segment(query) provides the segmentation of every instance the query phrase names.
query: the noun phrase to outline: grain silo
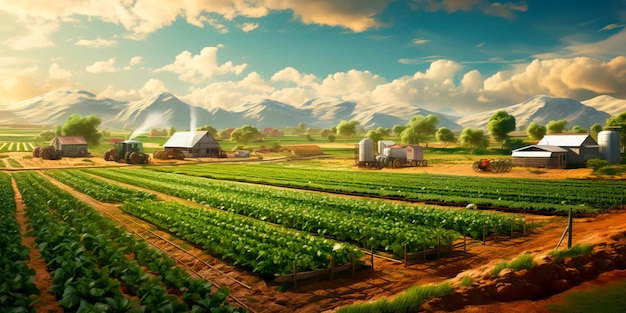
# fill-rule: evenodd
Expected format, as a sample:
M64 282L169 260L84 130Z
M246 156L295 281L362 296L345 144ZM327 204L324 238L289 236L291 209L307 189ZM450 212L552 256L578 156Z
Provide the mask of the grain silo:
M605 160L613 164L619 164L621 156L620 153L620 137L618 131L609 130L598 132L598 142L599 146L600 158Z

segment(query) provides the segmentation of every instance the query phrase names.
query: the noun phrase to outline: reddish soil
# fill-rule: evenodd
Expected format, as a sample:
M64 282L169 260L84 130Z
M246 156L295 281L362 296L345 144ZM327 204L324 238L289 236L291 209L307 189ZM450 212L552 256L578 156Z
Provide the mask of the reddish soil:
M260 279L244 270L227 264L219 259L204 255L200 249L190 248L195 253L202 254L202 258L221 268L231 276L237 277L253 287L248 291L236 290L236 296L241 299L255 312L317 312L332 311L342 306L360 302L374 300L384 297L390 298L411 286L440 282L469 275L473 277L484 277L486 272L496 263L514 258L522 253L529 252L533 254L536 260L541 260L549 250L554 249L566 226L566 219L561 217L543 217L527 215L527 220L539 226L527 237L501 238L495 243L492 237L485 245L478 241L471 242L466 253L461 250L441 259L415 263L406 267L402 264L376 258L373 272L369 267L369 256L363 259L367 266L358 270L354 278L346 273L336 275L335 279L311 279L299 282L297 290L277 291L284 288L279 284ZM591 218L574 219L573 243L591 243L601 248L614 237L626 233L626 212L618 211ZM545 173L538 174L523 168L514 168L511 173L474 173L471 169L471 162L456 164L440 164L423 168L387 169L382 170L421 173L471 175L501 177L564 178L582 178L590 175L589 170L540 170ZM589 281L549 298L532 301L524 300L509 302L494 302L478 306L470 305L457 309L462 312L543 312L547 303L561 303L565 293L585 287L590 284L604 283L613 279L623 279L624 275L602 274L598 279ZM106 210L110 213L117 209L114 205L100 203L67 187L63 187L99 210ZM423 307L423 311L444 311L448 309L434 301ZM163 251L181 259L180 252L172 252L163 247ZM37 280L45 281L44 272L37 270ZM162 198L170 200L185 201L174 197L158 194ZM178 239L169 237L174 241L186 244Z

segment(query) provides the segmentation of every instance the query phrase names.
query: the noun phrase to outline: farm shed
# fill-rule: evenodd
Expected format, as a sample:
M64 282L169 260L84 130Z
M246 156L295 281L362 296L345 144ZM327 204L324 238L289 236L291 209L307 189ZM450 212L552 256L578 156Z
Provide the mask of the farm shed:
M51 145L56 149L54 150L62 151L62 156L67 157L84 157L88 155L88 145L84 137L80 136L57 136L52 140Z
M565 168L567 163L567 150L556 146L533 145L513 150L512 155L512 160L513 166L531 167L538 168Z
M537 144L540 146L556 146L567 150L567 165L577 165L584 164L588 159L599 158L599 144L588 134L552 134L550 135L545 135L542 140Z
M285 149L288 150L291 155L296 156L310 156L323 155L323 151L322 148L317 145L290 145L288 146L284 146Z
M194 131L192 132L176 132L163 146L165 150L180 150L184 152L185 157L211 157L218 158L220 155L220 148L219 144L208 131Z

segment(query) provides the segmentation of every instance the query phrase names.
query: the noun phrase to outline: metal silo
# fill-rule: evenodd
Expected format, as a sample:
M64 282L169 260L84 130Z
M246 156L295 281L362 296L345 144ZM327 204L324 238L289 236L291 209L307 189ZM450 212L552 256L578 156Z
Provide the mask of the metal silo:
M600 158L605 160L613 164L620 164L620 137L618 132L610 130L605 131L601 131L598 135L598 139Z
M368 138L363 138L359 143L359 162L375 162L374 144L372 139Z

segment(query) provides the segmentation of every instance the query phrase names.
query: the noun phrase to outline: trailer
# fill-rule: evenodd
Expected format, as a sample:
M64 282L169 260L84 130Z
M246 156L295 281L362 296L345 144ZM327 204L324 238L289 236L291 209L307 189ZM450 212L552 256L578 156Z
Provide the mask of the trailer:
M383 149L382 154L377 156L377 161L384 166L394 168L407 167L405 166L418 167L427 166L428 164L427 160L424 160L424 148L420 146L409 145L405 146L392 145Z

